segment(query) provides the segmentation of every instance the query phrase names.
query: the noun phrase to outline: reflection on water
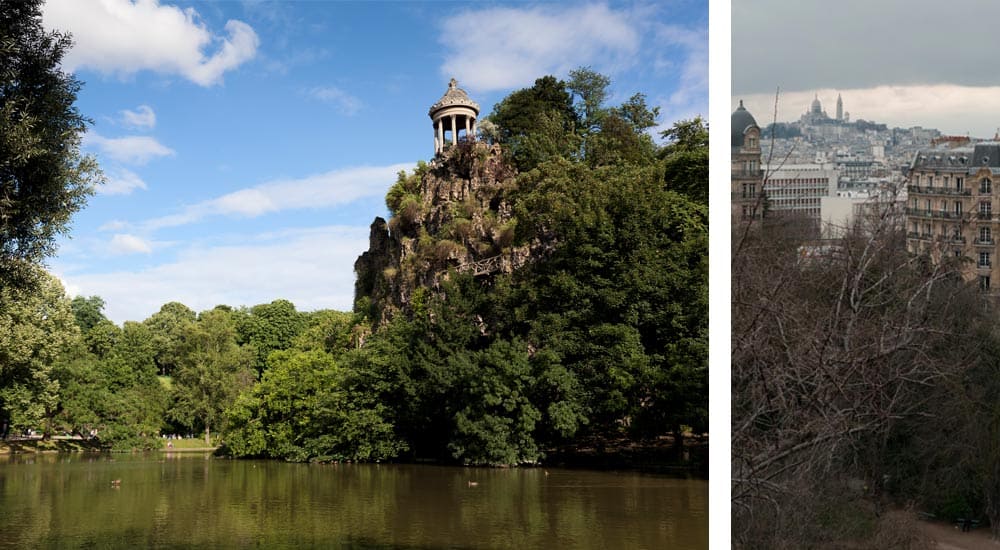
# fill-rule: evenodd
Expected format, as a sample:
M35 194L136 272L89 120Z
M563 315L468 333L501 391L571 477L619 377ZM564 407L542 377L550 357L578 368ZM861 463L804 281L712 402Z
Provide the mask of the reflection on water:
M4 527L0 548L213 547L399 549L607 548L693 549L708 548L708 482L639 474L555 469L488 469L403 465L310 465L265 461L234 461L189 454L133 456L80 454L0 459L0 518Z

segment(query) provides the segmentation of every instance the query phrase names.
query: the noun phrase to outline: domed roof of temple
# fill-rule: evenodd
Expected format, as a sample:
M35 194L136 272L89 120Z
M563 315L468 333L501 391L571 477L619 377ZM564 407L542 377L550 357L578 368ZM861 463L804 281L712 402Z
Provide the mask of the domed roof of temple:
M441 109L452 106L465 106L474 110L477 116L479 112L479 104L471 100L466 92L457 86L457 82L453 77L449 83L448 89L441 99L430 107L429 111L429 115L432 119L435 113Z
M751 127L757 127L757 124L753 116L744 107L741 99L738 108L731 114L731 146L736 147L743 146L745 132Z
M818 114L822 112L821 102L818 99L818 94L817 94L811 104L811 112Z

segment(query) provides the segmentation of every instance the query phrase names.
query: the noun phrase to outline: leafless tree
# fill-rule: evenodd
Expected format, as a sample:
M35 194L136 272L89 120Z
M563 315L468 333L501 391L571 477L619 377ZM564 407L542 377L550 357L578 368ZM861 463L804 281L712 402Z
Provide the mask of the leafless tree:
M841 505L854 496L873 504L877 513L886 476L884 466L889 435L898 421L928 414L928 389L956 376L968 365L969 357L947 353L968 320L967 312L978 302L961 279L959 262L934 262L906 251L905 232L893 200L873 206L841 239L819 243L810 240L796 219L764 220L735 238L732 265L732 488L734 543L740 547L764 547L760 525L767 525L767 534L780 537L808 537L818 504L825 502L818 490L835 491L824 496ZM857 488L830 482L845 476L856 482ZM800 506L812 497L812 508Z

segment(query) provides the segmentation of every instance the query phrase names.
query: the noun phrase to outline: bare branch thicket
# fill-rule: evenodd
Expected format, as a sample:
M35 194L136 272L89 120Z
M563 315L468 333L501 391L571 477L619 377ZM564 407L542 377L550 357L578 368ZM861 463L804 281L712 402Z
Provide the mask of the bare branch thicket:
M893 199L878 204L838 241L807 254L801 226L791 219L762 220L756 230L744 232L739 255L734 253L732 295L733 535L736 546L751 547L764 521L773 535L809 536L802 523L807 510L796 508L817 488L845 475L861 484L858 493L877 505L885 479L884 460L892 428L901 420L926 413L929 389L960 372L969 359L944 353L957 332L962 330L974 301L959 278L956 264L930 262L906 252L905 231Z

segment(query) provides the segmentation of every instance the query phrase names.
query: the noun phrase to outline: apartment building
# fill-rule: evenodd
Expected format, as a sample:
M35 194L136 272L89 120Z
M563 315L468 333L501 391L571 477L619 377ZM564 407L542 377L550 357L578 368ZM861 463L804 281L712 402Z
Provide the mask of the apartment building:
M917 152L910 167L906 216L908 249L915 253L928 253L936 259L949 255L968 259L963 274L967 280L976 280L983 291L990 292L1000 286L1000 273L997 269L998 259L997 239L1000 223L997 184L1000 180L1000 142L981 142L970 146L928 149Z
M732 220L759 219L763 214L762 203L758 199L763 190L761 162L760 129L752 115L745 109L741 100L738 107L731 115L731 194Z

